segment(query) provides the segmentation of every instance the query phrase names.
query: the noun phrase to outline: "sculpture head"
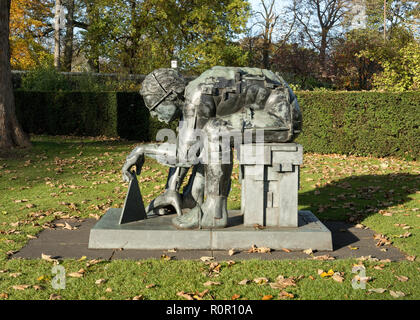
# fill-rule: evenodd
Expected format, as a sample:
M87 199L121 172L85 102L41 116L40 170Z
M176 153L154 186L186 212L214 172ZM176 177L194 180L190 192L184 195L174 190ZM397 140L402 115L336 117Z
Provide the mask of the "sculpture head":
M147 75L141 86L140 94L143 96L144 101L152 116L157 117L159 120L167 123L175 119L180 113L184 99L185 81L181 74L177 70L166 68L161 68L154 71Z

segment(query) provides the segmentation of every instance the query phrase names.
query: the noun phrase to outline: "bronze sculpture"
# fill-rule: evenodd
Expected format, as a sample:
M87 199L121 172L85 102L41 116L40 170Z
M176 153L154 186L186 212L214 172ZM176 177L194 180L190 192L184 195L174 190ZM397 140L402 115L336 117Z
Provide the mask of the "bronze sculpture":
M173 148L163 148L158 144L152 144L136 147L129 155L123 167L123 179L128 182L133 178L131 168L135 165L139 175L146 155L159 159L170 167L166 188L165 192L150 203L145 211L160 214L165 214L165 208L173 207L178 215L172 220L175 227L183 229L206 228L225 228L228 220L227 199L230 189L230 178L232 170L232 143L230 137L240 136L241 140L247 132L263 131L264 135L260 143L283 142L291 142L300 132L302 123L300 109L294 94L287 84L279 75L265 69L232 67L212 67L186 86L183 78L175 69L158 69L147 75L143 83L141 93L152 116L156 116L159 120L167 122L177 119L181 119L177 142ZM192 175L181 196L180 188L188 171L192 166ZM203 148L203 142L198 144L201 148L197 148L197 129L201 131L208 140ZM229 144L228 149L224 148L221 141L225 137ZM188 213L182 215L182 208L191 208ZM223 157L229 161L221 161Z

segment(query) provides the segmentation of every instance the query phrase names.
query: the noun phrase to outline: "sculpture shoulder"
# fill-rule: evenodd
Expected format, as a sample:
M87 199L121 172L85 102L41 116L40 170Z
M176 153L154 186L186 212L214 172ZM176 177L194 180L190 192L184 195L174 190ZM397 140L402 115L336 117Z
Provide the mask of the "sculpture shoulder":
M278 74L266 69L243 67L232 67L216 66L207 70L187 85L185 92L186 99L190 98L202 91L204 86L210 88L209 91L213 87L221 88L225 86L229 86L229 82L236 80L239 73L242 78L253 77L258 77L262 79L266 79L272 82L287 85L283 78Z

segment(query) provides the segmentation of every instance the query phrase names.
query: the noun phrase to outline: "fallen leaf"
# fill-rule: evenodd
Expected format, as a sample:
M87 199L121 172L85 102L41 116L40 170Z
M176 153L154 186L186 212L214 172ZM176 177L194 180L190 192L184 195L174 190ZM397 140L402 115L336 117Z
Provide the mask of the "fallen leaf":
M309 249L303 250L303 254L304 253L308 255L314 254L313 253L313 251L310 247Z
M22 284L24 285L15 285L11 287L15 290L24 290L30 287L30 285Z
M4 293L0 293L0 298L3 299L7 299L8 298L8 294L3 292Z
M50 295L49 300L60 300L63 298L59 295L54 293Z
M50 262L55 262L58 260L51 258L51 255L47 255L42 253L41 256L42 259Z
M402 282L405 282L409 280L409 278L405 276L395 276L397 279L398 280Z
M292 251L286 248L282 248L283 251L289 253Z
M399 291L394 291L390 290L390 295L394 297L394 298L398 298L403 297L406 295L403 292Z
M95 284L100 285L106 282L108 280L104 279L99 279L95 281Z
M161 258L162 260L167 261L171 260L172 258L173 257L163 254L162 253Z
M258 284L260 285L265 284L268 282L268 279L264 277L258 277L260 278L255 278L253 281Z
M231 299L232 300L236 300L241 297L240 296L239 294L234 294Z
M280 275L276 278L276 282L270 283L268 284L274 289L283 289L290 286L296 286L295 279L294 277L285 278L284 276Z
M69 277L79 278L83 277L83 276L85 272L85 270L83 269L81 269L77 272L73 272L68 274Z
M220 282L208 281L206 282L202 285L207 286L219 285L221 284Z
M321 256L316 256L311 259L315 260L335 260L335 258L328 255L319 255Z
M337 272L333 274L332 279L336 281L337 282L342 283L344 279L339 272Z
M233 248L229 250L228 253L229 256L233 256L236 252L237 253Z
M153 284L146 285L146 289L150 289L151 288L156 287L156 284L152 283Z
M383 288L372 288L367 290L370 292L381 293L383 293L387 290Z
M181 291L176 294L176 295L184 298L188 300L194 300L192 296L190 296L192 295L184 292L185 291Z
M262 300L272 300L273 298L273 296L271 295L264 295L262 298Z
M412 255L414 256L406 256L406 258L408 261L412 261L412 262L416 260L416 256Z
M108 288L110 287L106 288L105 292L109 293L113 291L112 288Z
M206 262L214 260L214 257L206 256L202 256L200 259L201 261Z
M37 291L39 290L43 290L44 288L41 286L37 285L33 285L33 287L32 288Z
M280 295L278 295L280 299L290 298L294 298L294 295L283 290L278 294Z
M15 278L16 278L22 274L23 273L16 272L18 273L10 273L9 276Z
M251 281L248 279L244 279L242 280L237 284L241 285L245 285L249 283Z
M144 300L144 296L142 295L137 295L139 296L134 296L132 300Z

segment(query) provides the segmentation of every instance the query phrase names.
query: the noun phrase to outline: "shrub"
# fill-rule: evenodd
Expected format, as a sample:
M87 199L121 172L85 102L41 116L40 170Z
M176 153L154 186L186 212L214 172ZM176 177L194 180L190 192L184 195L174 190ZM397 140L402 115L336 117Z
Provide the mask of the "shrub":
M23 128L27 132L38 134L63 135L77 135L96 136L101 135L143 141L151 141L155 139L157 130L168 126L151 118L148 110L145 106L142 98L139 93L128 92L40 92L16 90L15 95L17 116ZM176 124L172 124L172 128L176 128Z
M297 92L298 101L302 109L303 119L303 131L296 141L303 145L305 151L321 153L333 153L363 155L371 155L380 157L391 156L398 156L410 159L418 159L420 154L420 122L419 118L420 92L389 93L383 92L343 92L319 91L317 92Z
M297 140L307 152L383 156L397 156L409 159L418 159L420 154L420 121L418 116L420 103L420 91L397 93L375 92L336 92L320 90L309 92L296 92L303 115L303 131ZM131 92L35 92L15 90L17 116L24 129L28 132L40 134L65 135L69 134L94 136L101 135L119 137L132 140L145 141L155 140L158 130L169 126L151 117L139 93ZM174 130L178 124L174 122L168 127Z

